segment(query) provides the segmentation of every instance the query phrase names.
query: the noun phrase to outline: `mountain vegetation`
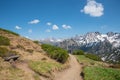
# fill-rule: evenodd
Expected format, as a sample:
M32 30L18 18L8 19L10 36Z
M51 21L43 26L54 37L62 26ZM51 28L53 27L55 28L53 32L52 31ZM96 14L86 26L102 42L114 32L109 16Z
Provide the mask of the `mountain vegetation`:
M75 52L74 50L72 54L75 55L83 55L88 58L96 61L101 61L101 58L97 55L90 53L86 53L82 50L75 50Z
M75 50L75 52L74 50L72 54L75 55L84 55L84 51L82 50Z
M10 45L10 41L7 37L1 36L0 37L0 45L7 45L5 46Z
M91 53L87 53L86 55L85 53L85 56L96 61L101 61L101 58L100 57L96 55Z
M120 78L120 65L117 65L117 68L115 68L116 65L115 64L111 65L110 64L99 61L96 61L87 57L84 55L75 55L81 65L83 65L83 71L84 77L83 75L84 79L85 80L102 80L100 79L104 80L108 80L106 79L111 80L119 80ZM114 65L114 69L113 67Z
M69 56L66 50L63 49L58 47L46 44L42 44L41 46L43 50L45 50L49 57L53 58L54 59L59 62L64 63L67 61Z

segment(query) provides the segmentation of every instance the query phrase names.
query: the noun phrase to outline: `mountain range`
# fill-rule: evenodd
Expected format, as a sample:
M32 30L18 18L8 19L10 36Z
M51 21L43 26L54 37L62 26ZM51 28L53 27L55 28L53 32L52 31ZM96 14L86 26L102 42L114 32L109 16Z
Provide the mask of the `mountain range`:
M67 50L68 50L69 53L71 53L75 50L79 50L80 49L86 52L86 53L90 53L95 54L99 56L100 56L103 61L112 62L120 62L120 33L109 32L105 34L103 34L99 32L89 32L83 35L77 35L68 39L60 40L60 38L57 42L57 39L52 39L52 40L51 42L48 38L47 43L51 43L52 41L52 44L58 46ZM44 42L44 41L45 40L41 41Z

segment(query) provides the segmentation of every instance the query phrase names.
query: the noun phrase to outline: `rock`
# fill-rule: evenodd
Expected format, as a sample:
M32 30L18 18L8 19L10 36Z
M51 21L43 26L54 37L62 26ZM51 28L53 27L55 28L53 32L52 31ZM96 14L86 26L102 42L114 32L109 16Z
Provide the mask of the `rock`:
M14 60L12 61L14 61L18 59L19 57L19 55L12 55L14 56L4 57L5 62L6 61Z

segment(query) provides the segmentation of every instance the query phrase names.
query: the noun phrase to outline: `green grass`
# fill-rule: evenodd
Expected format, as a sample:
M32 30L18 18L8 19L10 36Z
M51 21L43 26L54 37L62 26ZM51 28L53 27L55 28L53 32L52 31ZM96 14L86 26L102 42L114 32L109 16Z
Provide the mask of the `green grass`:
M10 45L10 41L7 37L1 36L0 37L0 47L2 45L6 46Z
M120 80L120 70L118 70L110 68L96 67L92 67L94 66L90 67L87 67L84 69L85 77L84 79L87 80Z
M97 61L101 61L101 58L95 54L87 53L89 54L85 54L85 56L93 60Z
M7 54L9 50L8 49L4 47L0 47L0 57L5 57Z
M87 65L91 65L89 64L95 63L95 61L86 57L83 55L75 55L79 63L83 63Z
M47 73L49 73L51 70L56 69L61 69L62 68L62 64L53 62L41 61L32 61L30 62L29 63L29 67L33 70L39 74L44 75Z
M84 76L84 80L120 80L120 70L118 69L111 68L107 68L103 67L105 66L105 63L99 61L95 61L86 57L83 55L76 55L76 57L80 64L81 63L85 64L85 66L83 70L83 71L85 75Z

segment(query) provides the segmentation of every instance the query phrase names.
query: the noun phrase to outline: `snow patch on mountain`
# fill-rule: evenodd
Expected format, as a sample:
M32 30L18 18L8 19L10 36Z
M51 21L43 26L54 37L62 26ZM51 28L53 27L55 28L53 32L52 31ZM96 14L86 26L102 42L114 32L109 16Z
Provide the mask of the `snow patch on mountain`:
M87 33L88 34L78 36L78 35L72 38L73 39L80 45L87 45L92 46L92 45L100 42L104 42L106 40L110 42L113 46L114 47L119 47L120 45L120 33L117 33L109 32L106 34L102 34L98 32L91 32Z

